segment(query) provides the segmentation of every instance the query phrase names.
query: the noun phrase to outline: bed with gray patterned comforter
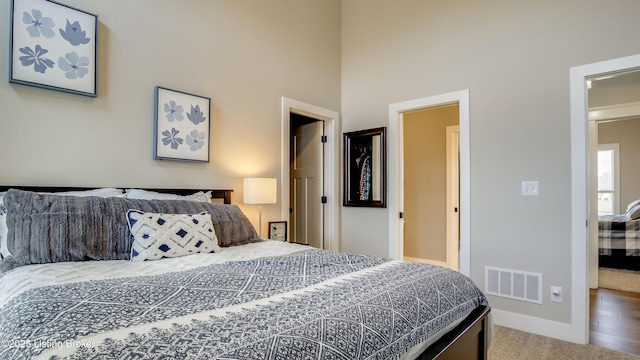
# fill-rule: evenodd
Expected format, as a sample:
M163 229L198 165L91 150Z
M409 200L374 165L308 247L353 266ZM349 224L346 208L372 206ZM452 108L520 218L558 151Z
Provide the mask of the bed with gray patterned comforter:
M401 359L410 349L432 343L487 300L469 278L457 272L436 266L321 250L299 246L295 251L249 259L207 262L203 254L189 256L173 262L191 258L203 265L161 269L163 260L151 262L157 269L149 274L139 275L126 266L147 266L120 260L95 262L111 266L112 270L97 270L99 274L121 271L117 276L98 276L90 280L64 278L58 285L43 281L46 286L31 285L0 298L0 359L28 359L36 357L51 359ZM18 278L18 272L46 277L57 266L89 266L83 263L62 263L58 264L30 265L0 275L0 282L27 284ZM206 254L207 258L224 255L245 247L260 253L270 242L238 246L221 254Z

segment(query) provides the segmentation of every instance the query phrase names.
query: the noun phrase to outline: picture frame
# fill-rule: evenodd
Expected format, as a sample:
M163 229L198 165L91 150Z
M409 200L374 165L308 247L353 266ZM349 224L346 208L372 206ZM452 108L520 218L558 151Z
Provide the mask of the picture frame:
M268 238L271 240L283 241L287 241L287 221L272 221L267 224L269 229Z
M11 0L10 35L9 82L13 83L97 98L97 67L98 59L97 50L98 16L76 8L49 0Z
M171 160L201 162L209 162L210 144L210 98L157 86L154 89L154 127L153 158L159 160Z
M369 129L343 133L344 164L343 206L366 207L386 208L387 204L386 155L386 127L380 127Z

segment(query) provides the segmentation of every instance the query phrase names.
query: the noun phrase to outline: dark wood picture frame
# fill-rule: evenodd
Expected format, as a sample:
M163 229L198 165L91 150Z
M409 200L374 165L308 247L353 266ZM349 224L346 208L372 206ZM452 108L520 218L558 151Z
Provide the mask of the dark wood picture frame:
M386 127L368 129L344 133L343 137L344 153L344 163L343 206L387 208L386 158Z
M268 223L268 239L273 240L283 241L287 241L287 221L272 221Z

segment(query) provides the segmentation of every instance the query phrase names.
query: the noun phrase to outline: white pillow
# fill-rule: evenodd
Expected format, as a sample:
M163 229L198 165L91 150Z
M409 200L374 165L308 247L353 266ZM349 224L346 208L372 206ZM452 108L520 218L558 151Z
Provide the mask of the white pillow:
M640 205L636 205L636 206L629 210L626 214L626 219L629 220L636 220L640 218Z
M131 252L131 261L157 260L166 257L178 257L198 253L208 253L221 251L209 212L203 212L199 214L173 214L147 213L137 210L129 210L126 215L130 230L134 237Z
M639 199L630 203L627 207L625 211L626 212L627 212L638 205L640 205L640 199Z
M77 196L81 197L88 196L111 197L125 197L125 195L121 189L111 188L99 188L95 189L75 191L55 192L40 193L43 194L47 194L67 196Z
M198 201L209 202L211 198L211 192L203 193L205 192L200 191L190 195L179 195L167 193L162 193L153 191L138 189L125 189L126 197L130 199L157 200L183 200Z

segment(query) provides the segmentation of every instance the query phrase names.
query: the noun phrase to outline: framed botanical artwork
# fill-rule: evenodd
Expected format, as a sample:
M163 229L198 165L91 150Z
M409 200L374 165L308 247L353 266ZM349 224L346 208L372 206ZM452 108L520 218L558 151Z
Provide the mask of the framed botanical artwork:
M269 229L268 238L271 240L283 241L287 241L287 221L274 221L268 223Z
M344 155L344 188L343 206L375 207L386 208L386 127L377 128L344 133L343 137Z
M154 159L209 162L210 136L210 98L156 86L154 94Z
M97 38L98 16L57 2L44 0L12 0L11 4L10 70L9 82L93 97L97 97Z

